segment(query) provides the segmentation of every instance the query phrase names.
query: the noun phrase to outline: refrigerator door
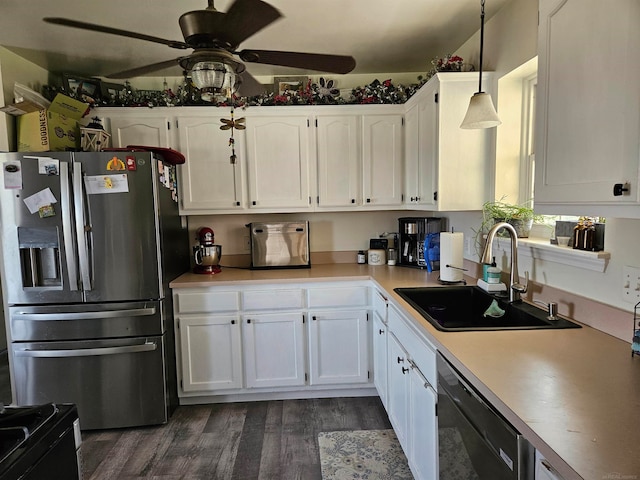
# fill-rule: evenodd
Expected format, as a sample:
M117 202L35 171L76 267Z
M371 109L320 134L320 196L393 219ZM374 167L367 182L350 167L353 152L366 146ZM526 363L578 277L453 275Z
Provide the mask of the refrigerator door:
M83 297L78 277L79 268L75 240L75 230L73 219L70 154L63 152L44 152L31 154L13 153L0 156L3 174L3 183L0 187L0 221L4 278L11 279L6 286L8 304L54 303L73 303L82 301Z
M74 155L73 174L74 200L78 229L79 268L86 302L102 302L163 298L161 278L161 251L160 247L156 161L149 153L131 152L115 152L111 153L78 153ZM128 163L128 157L133 157L133 169L120 170Z
M165 348L163 336L104 340L94 340L63 342L21 343L12 345L16 377L24 380L16 383L16 399L18 405L32 405L50 402L63 403L73 403L77 404L81 429L117 428L165 423L168 418L168 405L164 366Z

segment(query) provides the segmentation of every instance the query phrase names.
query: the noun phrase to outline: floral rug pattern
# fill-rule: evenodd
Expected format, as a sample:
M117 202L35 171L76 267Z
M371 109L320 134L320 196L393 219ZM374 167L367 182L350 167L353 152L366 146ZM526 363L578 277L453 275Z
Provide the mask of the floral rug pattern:
M374 480L414 480L406 458L393 430L380 430L340 431L318 433L318 437L322 475L322 480L340 480L351 479Z

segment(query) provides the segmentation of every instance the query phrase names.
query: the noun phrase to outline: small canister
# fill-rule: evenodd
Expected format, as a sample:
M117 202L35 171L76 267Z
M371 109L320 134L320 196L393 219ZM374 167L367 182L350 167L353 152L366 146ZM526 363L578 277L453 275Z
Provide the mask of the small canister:
M386 250L382 249L368 249L368 265L385 265L386 261Z
M365 254L363 250L359 250L357 256L357 263L360 264L365 264L366 262L366 258Z

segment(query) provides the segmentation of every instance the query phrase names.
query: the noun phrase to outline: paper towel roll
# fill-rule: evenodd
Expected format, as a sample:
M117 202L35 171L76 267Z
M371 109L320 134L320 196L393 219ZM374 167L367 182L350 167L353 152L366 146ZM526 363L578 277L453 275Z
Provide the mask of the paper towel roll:
M440 232L440 279L445 282L459 282L463 280L464 271L462 270L463 266L463 246L464 240L462 232L448 233L450 232Z

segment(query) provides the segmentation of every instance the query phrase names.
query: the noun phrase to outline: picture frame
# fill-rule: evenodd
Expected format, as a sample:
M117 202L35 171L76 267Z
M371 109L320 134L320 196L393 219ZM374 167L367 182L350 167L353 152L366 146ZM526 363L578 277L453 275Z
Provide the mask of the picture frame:
M290 77L274 77L274 83L273 87L275 95L283 95L286 90L298 92L304 90L307 84L308 80L308 76L292 76Z
M126 88L125 85L108 82L100 81L100 91L101 99L108 101L113 101L117 102Z
M86 100L88 96L89 98L95 100L99 99L101 94L101 81L98 79L86 77L68 73L63 73L63 86L68 96L79 99Z

